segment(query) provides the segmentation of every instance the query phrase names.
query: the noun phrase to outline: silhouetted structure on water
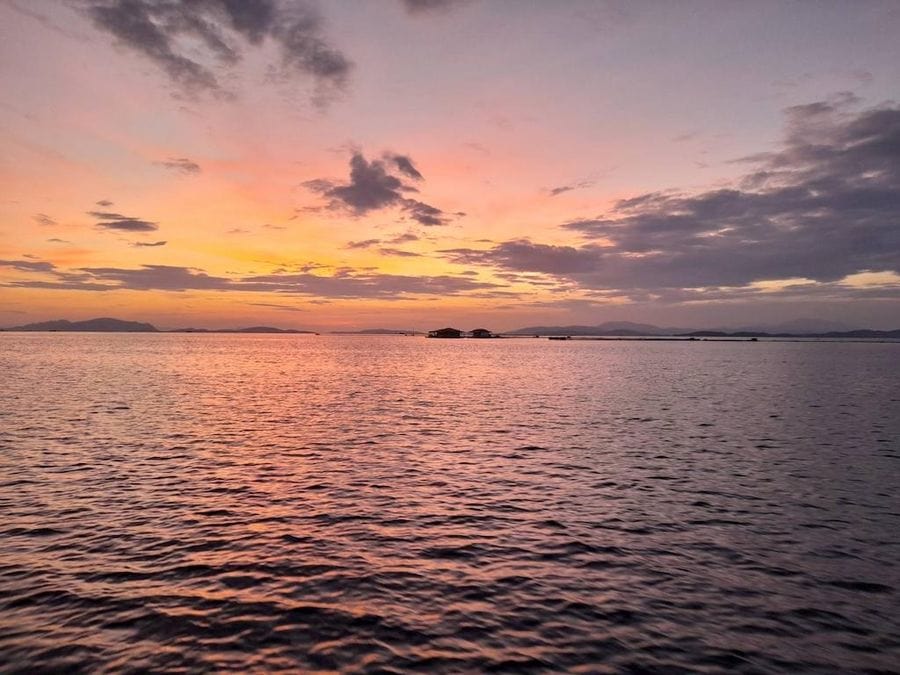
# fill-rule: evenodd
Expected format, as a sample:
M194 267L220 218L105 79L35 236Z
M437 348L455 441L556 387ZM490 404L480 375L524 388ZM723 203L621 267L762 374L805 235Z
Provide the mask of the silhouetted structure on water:
M428 337L431 338L463 338L463 331L448 327L446 328L430 331L429 330Z

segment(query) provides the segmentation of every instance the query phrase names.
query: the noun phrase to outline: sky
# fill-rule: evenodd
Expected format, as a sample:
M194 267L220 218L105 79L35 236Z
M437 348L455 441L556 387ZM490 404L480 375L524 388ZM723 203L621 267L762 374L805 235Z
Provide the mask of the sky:
M532 325L596 324L622 320L688 327L740 327L808 317L879 329L900 328L900 6L895 0L695 1L375 0L0 0L0 326L105 316L152 322L161 328L269 325L312 330L474 328L505 330Z

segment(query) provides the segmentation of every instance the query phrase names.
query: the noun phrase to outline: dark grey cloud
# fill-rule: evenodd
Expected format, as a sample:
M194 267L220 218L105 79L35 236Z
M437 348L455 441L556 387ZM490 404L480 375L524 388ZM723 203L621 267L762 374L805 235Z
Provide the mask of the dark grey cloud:
M94 282L110 284L104 289L125 288L132 290L167 290L174 291L197 290L218 290L227 289L233 282L230 278L211 276L202 271L183 267L163 265L145 265L136 269L127 269L103 267L99 268L82 268L78 270L88 275Z
M164 240L159 241L151 242L133 242L131 245L134 247L158 247L165 246L168 242Z
M57 225L57 222L53 219L45 214L41 213L33 215L33 220L40 225L45 226L52 226Z
M403 210L414 220L424 226L439 226L448 224L450 220L448 216L440 209L419 201L411 199L405 199L403 202Z
M371 211L398 204L404 199L403 193L407 191L416 191L414 187L405 184L396 176L389 172L391 168L384 160L367 161L361 153L357 152L351 157L349 183L341 184L322 179L317 179L303 183L307 188L332 200L331 208L347 208L359 216Z
M158 226L156 223L112 212L98 211L89 211L88 214L97 220L96 226L103 229L133 232L146 232L158 230Z
M382 247L378 249L380 254L387 256L408 257L422 257L422 254L410 251L395 248L391 247Z
M350 249L370 249L383 244L394 244L405 243L418 240L420 238L413 234L405 234L385 240L376 238L358 241L350 241L343 248ZM403 257L421 257L421 254L414 252L400 249L390 246L380 246L378 250L381 255Z
M602 255L602 249L592 246L578 247L537 244L527 240L515 240L500 243L488 250L466 248L446 249L441 251L450 261L462 264L487 264L506 269L535 272L552 275L563 276L586 273L596 271L598 264L598 257Z
M93 267L63 271L46 262L13 260L0 262L0 266L7 266L23 272L51 274L52 279L27 279L8 282L7 287L97 291L131 290L136 291L157 290L179 292L195 290L231 292L260 292L330 299L399 299L417 296L439 297L497 290L504 287L500 284L451 275L419 276L384 274L366 269L339 268L329 276L300 272L281 271L262 275L232 276L215 276L198 269L165 265L144 265L138 268Z
M330 45L321 35L322 25L321 19L310 6L295 5L272 23L271 36L281 46L283 66L287 69L313 76L318 82L342 87L352 67L350 60L336 48ZM233 6L240 4L240 0L227 0L226 4ZM267 5L259 0L255 1Z
M248 303L248 305L264 307L276 309L284 311L297 312L302 312L306 311L305 308L295 306L291 305L286 305L275 303L256 302Z
M351 61L324 38L321 18L310 5L303 3L280 3L272 0L81 0L95 27L114 36L117 41L152 61L176 84L189 91L224 91L218 74L240 62L247 47L257 47L267 40L275 43L280 51L282 74L299 73L314 79L317 84L332 87L342 87L351 69Z
M416 180L423 180L423 176L414 165L411 159L407 156L396 154L392 155L388 155L388 157L395 165L398 170L406 176Z
M115 204L112 201L105 199L96 202L94 203L98 206L102 206L101 207L107 208Z
M389 207L397 207L418 223L425 226L446 225L451 218L439 208L405 196L419 191L416 187L404 182L403 177L421 181L425 180L408 156L387 154L381 159L367 160L361 152L356 152L351 156L349 183L340 183L327 179L312 179L303 183L304 187L329 199L327 209L348 211L358 216Z
M386 240L386 243L393 244L399 244L411 242L420 240L420 236L410 232L399 234Z
M424 14L434 12L443 12L465 4L469 0L402 0L404 6L408 13L415 15L418 14Z
M804 278L825 284L835 283L851 274L867 271L900 273L900 107L891 104L861 111L853 110L854 98L846 96L787 109L787 132L781 149L743 160L753 169L732 187L691 193L657 192L620 201L610 213L600 218L573 220L562 226L585 237L589 242L579 246L546 245L523 239L498 243L487 249L452 249L443 254L460 263L487 265L516 272L535 272L572 280L584 289L619 289L632 295L644 292L660 294L673 289L744 287L759 281Z
M51 272L56 268L53 264L45 261L23 260L0 260L0 267L8 267L19 271L32 272Z
M158 162L156 163L165 168L187 175L197 174L201 172L201 168L199 164L187 158L170 158L164 161Z
M49 243L54 243L71 244L72 242L63 239L57 238L50 238L46 240Z
M577 285L572 282L553 276L545 276L544 274L536 273L504 272L496 272L494 276L511 283L520 283L538 287L548 288L557 291L577 289Z
M376 238L377 239L370 239L358 241L351 241L346 244L344 248L349 249L365 249L370 248L381 243L381 240Z

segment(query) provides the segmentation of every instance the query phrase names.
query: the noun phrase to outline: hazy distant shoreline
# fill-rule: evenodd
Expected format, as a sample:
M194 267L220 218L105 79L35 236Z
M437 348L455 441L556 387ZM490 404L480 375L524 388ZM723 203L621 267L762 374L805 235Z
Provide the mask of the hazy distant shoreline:
M619 322L590 326L541 326L496 333L499 337L520 338L547 337L564 337L574 340L643 340L680 341L754 339L805 341L813 340L880 341L892 342L900 339L900 329L887 330L856 329L844 331L802 332L769 332L761 330L688 330L658 327L646 324L631 324ZM113 318L98 318L82 321L55 320L0 329L5 332L75 332L229 334L290 334L319 335L317 331L261 326L238 328L183 328L162 330L149 323L122 320ZM328 335L363 336L422 336L422 331L378 328L353 331L330 331Z

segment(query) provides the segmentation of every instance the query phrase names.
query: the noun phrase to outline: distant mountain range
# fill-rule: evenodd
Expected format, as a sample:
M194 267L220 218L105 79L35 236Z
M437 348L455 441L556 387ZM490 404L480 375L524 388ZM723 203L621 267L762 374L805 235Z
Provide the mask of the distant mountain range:
M536 326L521 328L507 334L526 335L533 334L615 336L668 336L689 334L701 330L712 330L725 333L738 332L746 332L800 335L831 332L846 332L860 329L843 323L817 319L805 319L801 318L782 323L742 326L734 328L716 327L703 329L692 327L662 327L646 324L627 322L611 322L590 326L580 325L558 326Z
M79 332L160 332L152 324L121 320L112 318L97 318L83 321L56 320L23 325L5 329L11 331L40 331Z
M877 338L900 339L900 330L873 330L854 328L840 323L814 319L798 319L780 324L742 327L737 329L727 328L705 329L662 327L653 325L628 322L608 322L597 325L533 326L502 333L506 335L641 337L810 337L833 338ZM311 334L315 331L288 329L266 326L226 329L183 328L166 331L160 331L150 323L127 321L108 317L79 321L58 320L27 324L5 329L6 331L55 332L143 332L208 333L248 333ZM413 331L377 328L354 331L332 331L338 335L387 335L420 334Z
M527 335L637 337L670 336L695 337L805 337L850 338L900 338L900 329L884 331L854 328L842 323L811 319L798 319L780 324L742 327L735 329L701 329L662 327L652 325L626 322L609 322L592 326L579 325L559 326L537 326L527 327L508 332L507 335Z
M627 322L607 322L599 325L533 326L522 328L504 333L511 335L560 335L583 336L662 336L679 334L691 329L667 328L646 324Z
M750 325L733 328L719 328L715 330L781 333L802 334L836 332L846 332L859 330L859 327L840 322L819 319L800 318L776 324Z
M104 317L82 321L56 320L23 325L4 329L8 331L49 332L162 332L151 324ZM290 329L283 329L265 326L254 326L245 328L224 329L184 328L164 332L203 333L313 333L313 331L306 331Z
M738 331L734 332L712 331L695 331L680 335L684 337L754 337L795 338L799 337L822 338L877 338L900 339L900 329L885 331L862 329L847 331L834 331L818 333L774 333L758 331Z

